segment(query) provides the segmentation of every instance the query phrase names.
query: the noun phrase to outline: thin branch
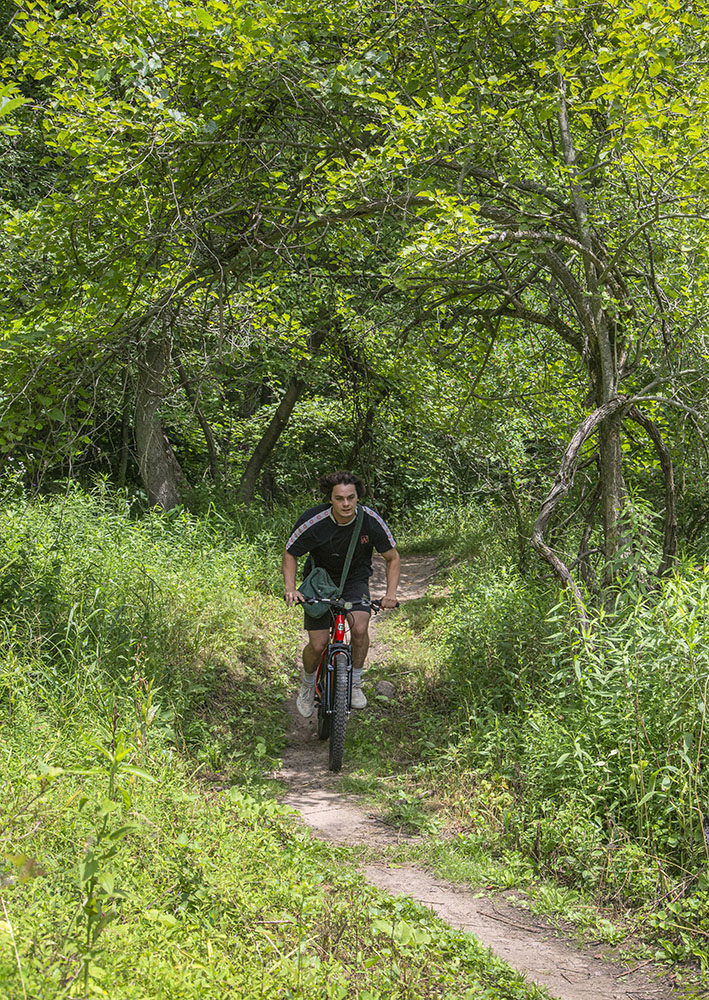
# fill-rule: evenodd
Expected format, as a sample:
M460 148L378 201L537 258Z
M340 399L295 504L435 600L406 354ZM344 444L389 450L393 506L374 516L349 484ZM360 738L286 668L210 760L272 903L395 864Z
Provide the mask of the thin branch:
M487 320L488 330L490 334L490 340L484 357L476 374L470 389L460 406L451 430L452 435L457 432L464 411L471 399L475 396L475 392L485 370L497 337L498 329L494 328L488 318Z

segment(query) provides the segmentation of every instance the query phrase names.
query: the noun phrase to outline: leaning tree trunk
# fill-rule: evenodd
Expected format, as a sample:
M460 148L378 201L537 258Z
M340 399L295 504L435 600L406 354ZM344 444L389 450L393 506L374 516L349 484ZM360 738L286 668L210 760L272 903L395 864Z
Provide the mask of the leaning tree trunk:
M135 436L140 476L147 493L150 504L159 506L166 510L172 509L180 502L179 483L184 480L182 471L165 435L160 417L160 409L165 396L164 378L168 361L168 341L164 338L150 344L146 350L144 358L138 365L138 381L135 420Z
M282 398L266 429L257 444L243 472L237 491L238 500L248 504L253 499L259 476L266 462L287 424L306 383L304 378L294 376L290 381ZM312 352L317 351L325 338L325 328L310 336L310 346Z
M530 541L533 548L546 560L561 581L569 590L573 597L582 633L586 632L589 624L583 596L568 567L546 541L544 535L548 523L559 501L569 490L573 482L578 456L583 445L593 431L600 427L605 420L620 413L623 407L627 407L629 401L618 397L603 404L586 417L577 428L565 451L554 485L542 504L539 514L533 528Z
M253 499L259 475L286 425L306 383L302 379L293 378L288 385L280 402L264 433L258 442L242 475L237 492L238 499L242 502L248 503Z

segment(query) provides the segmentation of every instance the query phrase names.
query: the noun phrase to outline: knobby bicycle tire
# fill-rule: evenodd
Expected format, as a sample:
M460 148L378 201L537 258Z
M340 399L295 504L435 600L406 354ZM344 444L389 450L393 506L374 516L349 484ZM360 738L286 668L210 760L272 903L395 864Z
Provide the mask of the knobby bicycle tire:
M347 718L348 684L348 657L343 651L335 655L332 679L334 687L334 695L332 701L332 712L330 722L329 769L334 772L339 772L342 768L344 753L345 733Z

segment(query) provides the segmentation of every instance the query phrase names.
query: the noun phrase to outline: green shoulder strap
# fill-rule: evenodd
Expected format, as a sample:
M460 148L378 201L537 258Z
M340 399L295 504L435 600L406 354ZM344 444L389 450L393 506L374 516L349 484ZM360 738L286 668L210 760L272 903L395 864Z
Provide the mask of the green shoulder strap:
M364 516L364 511L362 506L358 505L356 517L353 531L346 557L339 585L338 598L341 597L357 543L359 538Z

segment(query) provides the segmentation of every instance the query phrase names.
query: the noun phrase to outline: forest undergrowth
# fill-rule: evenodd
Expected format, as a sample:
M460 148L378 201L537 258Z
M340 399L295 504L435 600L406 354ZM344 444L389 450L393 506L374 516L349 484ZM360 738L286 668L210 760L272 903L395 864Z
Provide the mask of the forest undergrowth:
M628 927L641 931L657 958L695 963L706 974L709 957L709 838L706 709L709 680L709 568L688 558L660 590L652 589L649 568L656 554L650 527L646 551L627 555L627 581L601 609L588 604L593 634L582 639L572 612L554 585L520 569L518 548L508 524L493 512L462 510L429 520L425 534L408 538L409 550L430 550L430 535L447 570L427 596L388 618L381 631L389 652L386 664L374 664L373 677L386 676L398 688L396 701L378 706L353 731L354 772L344 783L350 789L379 797L392 821L430 835L418 852L447 876L502 886L536 886L537 904L593 925L594 932L618 941ZM617 924L597 915L596 904L618 918Z
M2 616L0 675L0 994L10 1000L69 997L173 998L276 997L386 999L446 997L531 1000L543 995L469 937L448 928L423 907L379 893L354 872L349 850L321 844L291 820L268 777L285 739L284 697L292 685L299 623L278 597L278 554L292 517L240 514L133 514L126 501L100 486L89 496L73 485L60 496L32 500L7 492L0 504L0 604Z

